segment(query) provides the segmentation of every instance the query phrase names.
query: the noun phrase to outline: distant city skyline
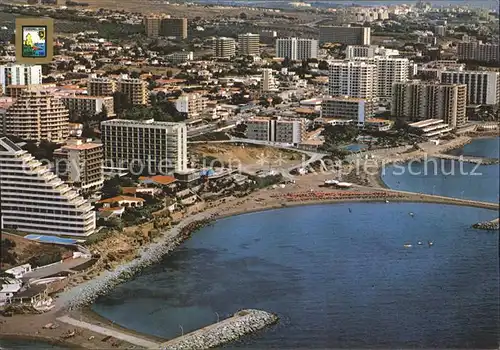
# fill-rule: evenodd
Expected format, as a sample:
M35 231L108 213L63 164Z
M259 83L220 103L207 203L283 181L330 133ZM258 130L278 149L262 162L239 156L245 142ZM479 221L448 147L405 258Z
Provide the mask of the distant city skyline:
M198 0L194 2L197 3L231 5L235 6L240 5L273 8L288 8L292 6L288 5L293 2L299 2L310 3L312 7L318 7L322 8L331 7L357 5L369 7L375 6L411 4L416 4L418 0L300 0L276 0L272 1L256 0ZM480 0L476 1L458 0L429 0L428 2L435 6L439 7L448 5L453 6L460 6L458 5L468 6L476 8L486 8L494 10L498 10L499 0Z

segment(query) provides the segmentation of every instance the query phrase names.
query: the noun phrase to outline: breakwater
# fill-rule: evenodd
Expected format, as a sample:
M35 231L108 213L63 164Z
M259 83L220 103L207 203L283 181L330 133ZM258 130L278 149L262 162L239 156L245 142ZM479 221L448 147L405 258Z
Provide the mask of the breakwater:
M162 257L172 251L185 240L195 231L210 223L217 216L201 213L187 219L182 223L166 232L158 242L142 249L139 257L123 265L112 271L107 272L95 279L72 289L61 296L65 308L74 309L88 305L95 301L98 297L107 293L117 285L130 279L144 268L160 261Z
M500 228L500 223L498 218L491 221L477 223L471 226L474 228L477 229L485 230L498 231Z
M264 311L252 309L246 309L238 312L233 316L220 322L216 323L161 344L161 349L171 350L192 349L204 349L216 347L229 342L239 339L240 337L264 328L278 321L278 317L271 313Z

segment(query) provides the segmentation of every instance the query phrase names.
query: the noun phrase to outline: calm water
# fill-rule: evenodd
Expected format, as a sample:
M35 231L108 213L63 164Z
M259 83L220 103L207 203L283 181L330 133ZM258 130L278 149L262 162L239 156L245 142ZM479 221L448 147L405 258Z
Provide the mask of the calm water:
M411 203L352 203L346 204L297 207L243 215L224 219L196 233L175 252L133 280L119 286L108 296L100 298L93 307L95 311L121 325L135 330L168 338L181 334L180 325L187 332L216 321L216 312L222 318L241 308L259 308L278 313L282 321L276 326L249 337L230 347L263 348L376 347L380 348L409 347L454 347L485 348L497 346L499 325L498 235L469 228L472 223L495 218L497 212L474 208ZM402 247L407 242L413 243L412 249ZM428 239L435 243L431 248L427 244Z
M500 152L500 137L490 138L477 139L466 145L463 148L450 152L451 154L469 156L473 156L491 158L499 158Z
M430 159L424 162L411 162L405 165L389 165L382 173L382 179L388 187L408 191L484 201L499 202L499 164L480 166L470 163L462 163L462 171L458 161ZM499 138L488 138L475 140L461 149L453 152L455 154L462 154L472 156L484 156L490 158L498 158L499 152Z

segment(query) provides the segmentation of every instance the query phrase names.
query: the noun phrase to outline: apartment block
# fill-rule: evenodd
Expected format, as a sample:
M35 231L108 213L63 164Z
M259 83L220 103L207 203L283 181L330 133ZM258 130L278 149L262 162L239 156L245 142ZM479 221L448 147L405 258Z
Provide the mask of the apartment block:
M500 62L500 48L499 44L483 43L480 41L473 42L464 42L458 43L457 48L457 54L459 59L464 60L475 60L485 62Z
M182 40L188 38L187 25L187 18L171 18L167 16L146 16L143 20L144 25L147 36L152 38L163 37L172 37Z
M344 96L366 100L368 114L372 114L373 104L377 97L378 87L377 65L364 62L355 62L351 61L347 62L342 62L334 62L330 64L329 71L329 79L328 83L329 95L333 97Z
M212 44L212 48L214 57L221 58L230 58L236 56L236 43L233 38L223 37L218 37L213 39Z
M239 34L238 37L239 50L239 54L243 56L250 56L248 55L258 56L260 53L259 45L260 41L260 34L246 33L244 34Z
M172 63L177 64L186 62L191 61L194 59L194 53L191 51L178 51L180 52L175 52L168 55L167 54L167 59Z
M184 94L180 96L176 101L175 105L178 112L185 113L189 119L199 118L200 116L206 108L207 106L208 99L200 94L194 93L187 93L189 94Z
M50 170L48 166L44 165L14 143L6 137L1 137L0 142L0 185L2 197L1 203L2 219L0 225L2 229L10 229L25 233L87 237L93 233L96 227L95 212L91 204L79 195L76 191L66 184Z
M272 69L266 68L262 70L262 77L260 83L260 91L263 93L275 91L277 90L277 87L275 79L273 76Z
M135 171L142 169L141 173L169 173L175 171L185 171L187 167L187 129L185 123L158 122L153 120L139 121L116 119L101 123L102 139L104 147L105 166L120 167L127 167Z
M98 96L76 95L71 96L62 96L61 99L65 106L68 108L70 117L75 118L83 116L93 116L102 112L105 112L107 117L111 117L116 115L114 112L114 100L112 96Z
M132 105L149 105L149 94L148 85L147 81L139 79L121 77L117 82L117 91L118 91L127 96L129 100Z
M86 142L79 139L70 139L60 148L54 151L55 171L60 178L71 186L77 189L80 193L85 194L91 193L101 189L104 181L103 168L103 145L99 143Z
M40 141L45 140L57 143L62 143L67 139L68 135L69 112L62 101L46 91L34 91L28 90L23 93L6 111L3 121L2 129L4 134L16 136L26 140Z
M293 38L278 38L276 41L276 57L281 58L287 58L293 61L299 61L306 60L310 58L317 58L318 52L318 41L313 39Z
M354 120L360 123L364 123L366 119L370 117L372 113L369 104L366 100L357 98L338 96L340 97L332 97L323 99L321 106L321 117Z
M111 96L115 93L117 89L117 85L115 80L108 78L90 78L87 83L87 91L88 95L93 96Z
M161 20L161 24L160 35L166 37L173 37L177 39L181 39L182 40L187 39L188 35L187 26L188 28L187 18L165 18Z
M319 37L319 44L332 43L338 43L346 45L371 45L371 27L362 27L340 26L320 26L319 29L320 32Z
M467 84L467 104L472 105L498 105L500 102L500 72L480 71L449 70L441 72L441 82L449 84Z
M359 45L348 45L345 51L346 59L352 59L365 57L368 58L372 58L376 56L399 56L399 50L386 48L375 45L365 45L367 46Z
M7 90L7 86L14 86L23 85L25 86L38 84L42 84L42 69L41 65L14 64L13 63L5 65L0 65L0 90L5 93Z
M248 139L283 143L296 144L301 143L304 138L305 130L305 125L301 119L264 118L253 118L246 121L247 128L246 131L246 135Z
M145 29L146 35L151 38L156 38L160 36L160 34L161 22L162 18L157 16L147 16L149 17L144 17L143 21Z
M466 104L467 86L464 84L443 84L415 81L400 83L394 84L394 88L391 112L392 116L407 118L414 121L432 119L439 119L454 128L461 127L467 123L466 110Z

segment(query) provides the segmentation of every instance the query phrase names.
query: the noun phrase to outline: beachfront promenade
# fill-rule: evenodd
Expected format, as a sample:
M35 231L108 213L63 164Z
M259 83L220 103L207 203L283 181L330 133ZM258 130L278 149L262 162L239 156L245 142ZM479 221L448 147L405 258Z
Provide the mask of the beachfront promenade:
M148 340L119 331L120 330L111 329L96 325L86 322L77 320L68 316L64 316L57 318L58 321L77 327L87 329L93 332L107 336L110 336L121 340L139 347L151 349L160 349L160 343L153 342Z

